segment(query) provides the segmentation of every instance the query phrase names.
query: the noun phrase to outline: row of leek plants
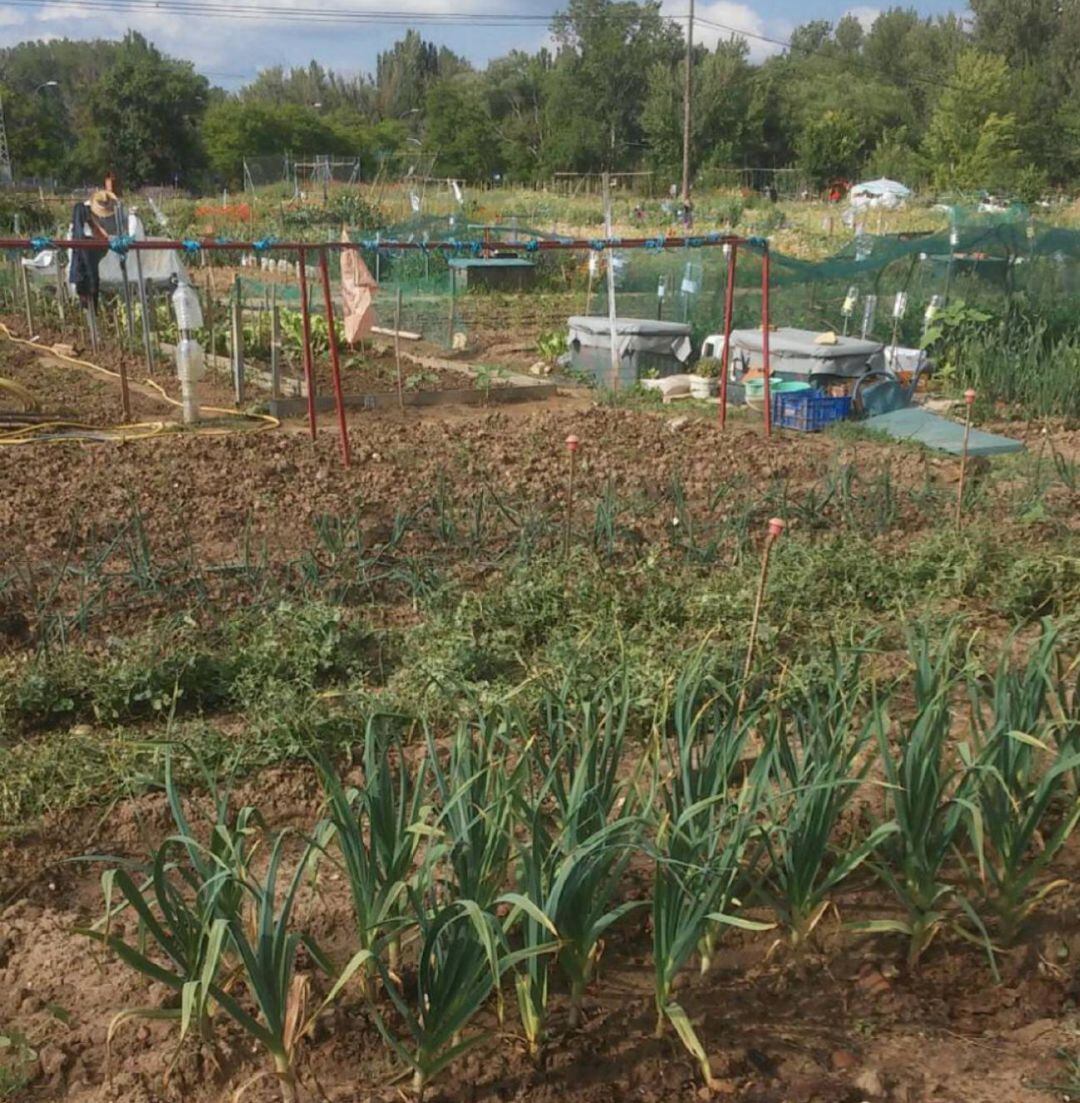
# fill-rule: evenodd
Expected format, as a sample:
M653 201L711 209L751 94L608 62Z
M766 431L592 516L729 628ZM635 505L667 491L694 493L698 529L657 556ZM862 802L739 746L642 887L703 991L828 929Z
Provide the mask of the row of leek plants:
M636 912L638 932L651 931L658 1034L670 1027L711 1082L708 1054L679 996L693 961L707 973L726 931L776 929L796 949L810 941L852 877L879 884L899 907L849 927L906 939L912 968L940 935L958 934L984 947L993 970L1032 913L1061 884L1051 867L1080 817L1080 684L1049 624L1025 662L1004 655L992 670L978 669L951 635L937 645L914 639L910 675L891 686L876 686L859 655L836 652L829 679L779 696L766 690L740 709L738 680L715 677L699 655L690 658L651 732L632 731L628 686L622 676L584 693L570 681L550 691L535 714L507 707L462 725L448 737L385 715L368 721L357 784L348 785L328 757L314 760L323 791L322 817L308 833L271 831L254 807L239 808L207 777L209 819L199 826L168 764L164 781L175 829L145 864L108 862L105 919L85 931L131 967L177 994L168 1007L124 1009L108 1033L135 1017L177 1020L179 1040L214 1047L216 1025L227 1018L262 1046L285 1103L297 1098L300 1045L322 1010L345 997L361 999L420 1096L451 1063L489 1036L477 1024L506 1030L507 1003L516 1002L521 1036L538 1061L551 1043L552 994L563 992L569 1009L559 1028L579 1027L605 946ZM349 887L352 943L344 953L330 953L312 931L339 879ZM889 708L906 697L913 700L894 721ZM635 896L627 887L635 878L650 887Z

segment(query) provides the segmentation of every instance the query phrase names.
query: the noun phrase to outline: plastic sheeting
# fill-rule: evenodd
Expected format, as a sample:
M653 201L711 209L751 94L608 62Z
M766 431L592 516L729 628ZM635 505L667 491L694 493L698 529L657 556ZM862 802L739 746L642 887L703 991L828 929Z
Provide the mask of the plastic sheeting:
M930 448L958 455L963 452L964 425L919 407L909 407L869 418L861 423L864 428L884 433L897 440L918 443ZM968 453L972 456L990 456L1021 451L1026 447L1021 441L971 428L969 436Z
M670 356L682 363L688 359L692 350L691 327L687 324L646 319L620 318L615 322L616 345L620 358L634 352L647 352ZM576 342L584 347L601 347L609 350L611 341L611 324L607 318L592 316L574 316L569 319L569 342L572 347Z
M837 335L834 343L818 343L819 332L786 327L770 331L770 367L774 374L805 378L813 376L834 376L846 378L856 378L871 370L884 369L884 346L878 342ZM732 358L742 371L763 368L763 344L761 328L734 330L731 336Z

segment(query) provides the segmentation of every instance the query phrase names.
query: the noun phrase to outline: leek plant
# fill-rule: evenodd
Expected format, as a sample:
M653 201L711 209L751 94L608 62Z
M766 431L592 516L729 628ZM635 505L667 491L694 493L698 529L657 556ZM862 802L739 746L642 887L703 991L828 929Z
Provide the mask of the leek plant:
M1048 707L1057 638L1048 625L1026 665L1019 671L1006 653L1001 657L989 688L970 678L972 748L961 748L968 766L964 795L979 809L983 832L971 839L986 875L978 880L983 905L996 924L997 940L1006 945L1013 943L1028 917L1050 893L1069 883L1062 878L1039 882L1080 821L1080 804L1068 781L1080 764L1080 747L1053 745Z
M405 908L407 891L425 871L414 869L422 837L428 832L427 767L423 760L415 772L408 768L399 737L380 731L388 717L371 717L366 728L363 758L364 788L345 788L325 754L316 763L327 804L327 818L316 831L322 848L334 838L344 866L353 907L358 947L373 953L385 933L391 932L386 942L391 968L397 965L400 944L395 927ZM372 996L370 981L375 973L369 968L365 976L367 995Z
M671 776L661 787L661 819L657 830L655 879L652 909L657 1035L662 1033L665 1020L670 1021L684 1046L698 1061L705 1084L713 1085L710 1063L685 1011L673 996L677 975L697 948L701 951L703 972L708 967L719 926L728 925L750 930L767 930L771 925L737 916L737 891L747 878L742 864L753 835L754 822L761 805L762 758L749 773L738 770L747 734L756 719L754 709L744 709L740 719L730 694L704 679L697 663L678 681L673 711L673 733L670 740Z
M496 919L472 901L458 900L429 912L423 899L411 893L420 944L414 990L392 974L380 957L376 962L387 993L401 1021L403 1032L395 1035L386 1016L376 1006L372 1009L377 1028L402 1062L413 1071L413 1088L421 1101L430 1082L452 1062L486 1039L486 1033L463 1034L492 994L496 995L500 1022L503 1011L499 987L502 975L536 952L551 952L553 946L512 951L504 929ZM530 912L527 902L508 897L518 907Z
M571 681L567 678L557 692L546 694L541 703L541 735L530 744L534 767L542 779L545 792L555 803L558 829L564 836L563 849L568 849L598 833L618 812L619 802L627 799L627 786L619 774L623 759L631 699L627 674L624 670L587 696L575 694Z
M109 1038L122 1022L135 1017L180 1019L181 1041L195 1023L202 1038L207 1039L214 1009L219 1008L269 1053L284 1103L296 1100L295 1062L298 1045L318 1015L365 962L366 952L357 955L339 973L311 940L293 928L293 915L297 894L313 853L308 845L281 895L279 891L286 835L279 835L273 840L264 874L257 878L250 867L258 818L249 807L241 810L231 826L227 817L227 797L213 789L215 813L209 846L191 834L172 772L171 759L166 760L166 790L176 825L184 832L167 840L151 859L149 883L141 887L123 867L108 871L104 878L107 910L103 929L96 927L82 932L109 947L125 963L150 980L160 982L180 994L180 1009L132 1009L121 1012L110 1025ZM310 976L295 969L301 946L334 980L326 997L310 1015ZM112 892L117 889L139 919L138 939L132 944L110 930L111 921L120 909L112 907ZM255 1009L235 994L237 981L242 981Z
M761 835L769 860L758 889L789 932L792 947L802 947L830 906L830 893L870 857L896 828L895 822L880 824L863 840L838 849L833 841L842 817L873 762L868 752L882 704L875 700L870 718L860 720L860 665L858 657L845 659L833 652L833 675L793 698L788 705L791 733L781 712L774 713L766 752L770 784L765 789L766 816Z
M914 968L937 935L948 926L956 929L955 904L978 929L982 927L969 903L948 876L948 864L967 832L972 838L982 839L981 811L963 794L965 770L953 764L950 730L952 712L950 696L954 683L950 670L951 632L935 655L923 637L914 641L916 715L902 727L895 755L889 744L885 714L875 706L875 725L883 763L887 796L895 827L874 866L904 909L905 917L866 921L852 926L860 931L901 933L909 939L908 964Z
M606 930L644 902L614 903L614 897L639 835L639 823L625 783L618 776L626 727L627 694L612 693L609 685L573 707L565 685L561 694L547 698L545 709L547 739L539 738L533 746L542 781L532 799L521 798L523 820L530 825L529 839L518 848L518 886L520 894L532 903L541 917L525 915L523 925L525 947L542 946L552 929L558 936L557 964L569 984L571 1028L579 1024L584 993L593 976ZM531 1055L538 1056L546 1030L550 958L536 953L517 977L518 1003Z
M293 928L293 913L299 888L314 852L310 843L286 883L283 898L277 901L286 835L280 833L273 842L265 874L260 878L246 877L240 882L253 910L254 930L250 933L238 915L229 922L229 940L241 966L239 974L258 1010L255 1016L230 991L214 988L213 997L226 1013L269 1053L284 1103L294 1103L296 1096L295 1060L299 1041L307 1034L319 1014L359 970L367 965L371 953L361 949L339 973L311 939ZM311 976L296 969L301 947L333 980L328 995L311 1010Z
M440 759L430 727L426 733L429 761L438 803L434 827L444 840L440 847L433 848L432 860L446 859L453 876L452 893L457 898L473 901L482 908L488 908L505 885L512 856L515 794L527 764L524 757L512 765L503 745L503 724L492 716L481 716L474 727L463 723L452 738L446 763Z

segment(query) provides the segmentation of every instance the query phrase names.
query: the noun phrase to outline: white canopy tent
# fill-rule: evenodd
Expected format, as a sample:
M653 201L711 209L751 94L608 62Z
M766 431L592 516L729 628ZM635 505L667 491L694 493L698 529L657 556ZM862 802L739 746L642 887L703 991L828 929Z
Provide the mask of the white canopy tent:
M857 184L851 189L850 200L853 207L859 207L898 209L912 196L913 192L902 183L884 178Z

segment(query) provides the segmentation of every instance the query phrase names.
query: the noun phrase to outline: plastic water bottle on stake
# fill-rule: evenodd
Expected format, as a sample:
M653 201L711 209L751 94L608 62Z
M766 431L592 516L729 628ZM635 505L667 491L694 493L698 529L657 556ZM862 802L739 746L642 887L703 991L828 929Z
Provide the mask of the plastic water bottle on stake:
M177 372L181 387L183 420L185 424L193 424L199 420L199 407L196 385L205 375L205 357L200 342L191 334L204 326L201 308L195 288L185 282L178 286L172 297L173 309L180 335L176 350Z

